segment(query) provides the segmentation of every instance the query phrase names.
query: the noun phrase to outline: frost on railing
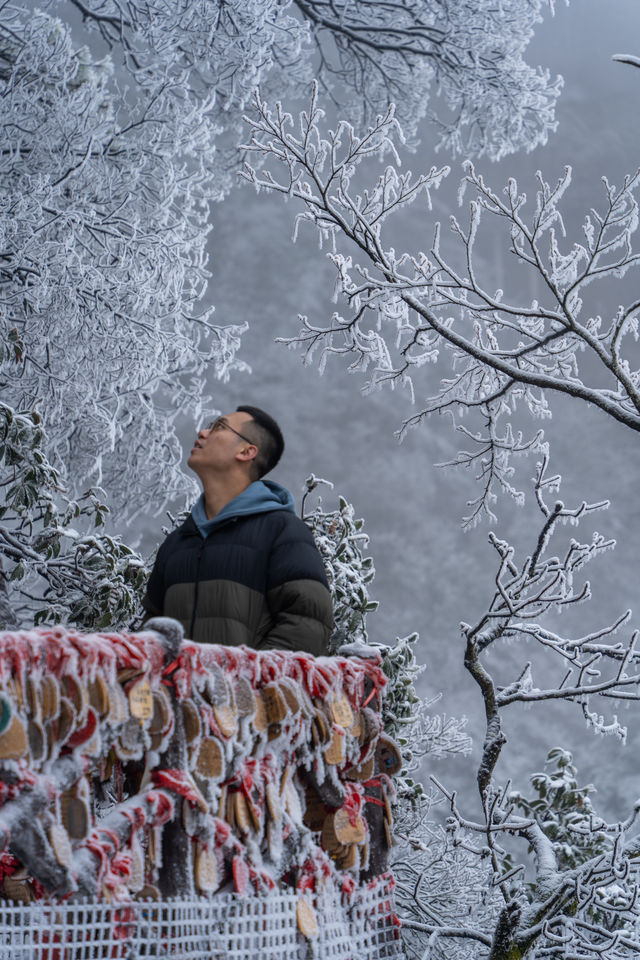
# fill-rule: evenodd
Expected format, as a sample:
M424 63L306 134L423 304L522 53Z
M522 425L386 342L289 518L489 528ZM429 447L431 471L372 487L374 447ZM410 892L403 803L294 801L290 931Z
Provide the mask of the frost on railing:
M184 640L176 622L159 618L138 634L83 634L61 627L0 635L0 957L50 957L52 943L69 945L52 951L61 957L126 956L245 957L254 949L267 949L273 957L315 956L369 960L400 955L392 879L385 866L390 841L392 782L400 760L396 746L382 732L380 709L386 681L377 658L314 658L305 653L200 645Z

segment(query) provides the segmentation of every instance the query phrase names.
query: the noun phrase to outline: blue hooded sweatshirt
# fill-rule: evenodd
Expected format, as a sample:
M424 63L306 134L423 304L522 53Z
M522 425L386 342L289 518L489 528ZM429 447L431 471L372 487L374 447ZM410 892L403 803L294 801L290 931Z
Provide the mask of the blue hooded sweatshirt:
M226 504L220 512L212 519L208 519L206 514L204 493L200 495L192 510L192 517L203 538L207 537L215 528L235 517L258 514L278 510L286 510L295 513L295 506L293 497L289 490L277 482L269 480L259 480L250 484L247 488Z

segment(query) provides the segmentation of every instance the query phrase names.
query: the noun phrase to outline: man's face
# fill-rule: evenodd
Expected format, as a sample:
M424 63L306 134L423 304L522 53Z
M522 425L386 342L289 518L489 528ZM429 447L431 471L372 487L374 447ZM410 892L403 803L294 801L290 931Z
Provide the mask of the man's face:
M233 466L238 460L238 455L247 450L251 445L244 439L237 435L235 431L248 437L247 424L253 421L251 416L245 412L236 411L218 418L212 429L202 428L198 431L197 438L187 461L188 466L199 474L212 470L216 472L223 472Z

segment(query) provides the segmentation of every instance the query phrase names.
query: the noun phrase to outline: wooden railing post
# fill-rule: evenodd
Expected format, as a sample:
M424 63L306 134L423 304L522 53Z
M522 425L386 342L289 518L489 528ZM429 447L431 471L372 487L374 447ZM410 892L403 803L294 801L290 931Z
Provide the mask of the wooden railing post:
M184 829L183 813L184 799L176 794L175 799L175 817L164 826L162 836L162 867L158 879L158 887L163 897L195 895L190 840ZM174 684L170 683L167 688L170 695L174 718L174 731L163 757L163 768L170 770L186 771L188 767L187 748L184 727L183 712L177 698ZM160 617L152 619L145 624L145 629L156 631L165 652L165 668L169 667L178 657L181 651L184 633L180 623L169 618Z

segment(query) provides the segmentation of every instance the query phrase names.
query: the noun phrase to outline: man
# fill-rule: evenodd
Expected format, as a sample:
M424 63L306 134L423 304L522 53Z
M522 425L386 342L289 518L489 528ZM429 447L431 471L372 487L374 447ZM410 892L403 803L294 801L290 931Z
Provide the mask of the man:
M292 494L278 483L260 479L278 463L285 444L279 426L268 414L253 406L239 406L235 412L223 416L199 431L187 464L198 476L204 490L186 521L161 544L143 603L148 614L170 616L182 623L186 636L198 642L234 645L244 644L257 649L277 648L306 651L315 655L327 655L332 626L332 607L323 562L307 526L295 515Z

